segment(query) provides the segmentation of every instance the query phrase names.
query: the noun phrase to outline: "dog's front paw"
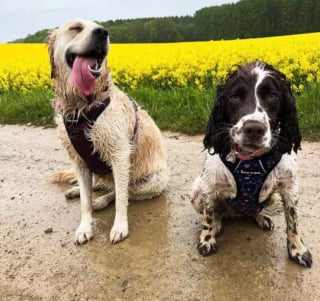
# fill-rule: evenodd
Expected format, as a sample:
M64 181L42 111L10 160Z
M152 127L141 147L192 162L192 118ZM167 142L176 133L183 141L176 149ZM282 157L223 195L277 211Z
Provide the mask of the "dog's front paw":
M288 249L288 253L290 258L297 263L301 265L306 267L311 268L313 261L311 253L308 251L302 243L300 247L298 247L293 244L288 242L288 246L287 244Z
M211 234L207 234L203 238L200 238L200 241L198 245L198 250L200 255L204 256L208 256L212 254L217 252L217 244L215 239Z
M119 222L115 222L111 230L110 235L110 241L114 244L125 239L128 235L128 222L126 221L123 221Z
M215 243L204 242L200 242L198 245L198 250L200 255L204 256L208 256L217 252L217 244Z
M81 223L75 234L75 244L77 245L81 245L87 242L92 239L93 235L92 231L92 227L91 224L83 225Z

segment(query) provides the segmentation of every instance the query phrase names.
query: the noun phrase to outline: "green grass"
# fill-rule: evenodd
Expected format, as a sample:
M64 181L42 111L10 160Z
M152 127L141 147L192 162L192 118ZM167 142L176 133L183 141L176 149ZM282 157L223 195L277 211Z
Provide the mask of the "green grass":
M301 130L303 134L307 137L314 138L320 138L320 84L313 84L308 87L305 90L297 99L297 109L299 114L299 118Z
M163 90L146 87L139 87L138 89L125 91L132 97L144 108L148 111L162 130L168 130L180 132L188 134L203 134L205 129L212 103L215 96L215 88L203 92L191 87L182 89ZM0 94L0 123L5 124L27 124L47 126L53 126L54 111L51 106L51 100L54 94L49 90L35 90L25 94L18 92L8 92ZM312 84L307 87L301 95L297 96L297 103L301 130L305 138L320 138L320 84Z
M203 133L206 127L208 116L215 94L215 89L204 91L200 91L194 88L190 88L169 90L157 90L146 87L141 87L136 90L127 91L128 94L138 101L139 105L147 110L157 123L162 130L168 130L182 132L189 134L194 134Z
M48 90L41 90L37 89L28 93L17 92L17 91L8 92L0 94L0 123L5 124L21 124L44 125L49 126L54 124L53 120L54 112L51 106L51 100L53 96L52 91Z

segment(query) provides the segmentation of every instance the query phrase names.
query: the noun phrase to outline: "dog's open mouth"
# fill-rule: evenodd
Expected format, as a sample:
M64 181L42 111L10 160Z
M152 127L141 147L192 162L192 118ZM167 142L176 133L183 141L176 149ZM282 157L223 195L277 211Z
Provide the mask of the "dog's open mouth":
M103 68L102 64L105 56L105 51L100 51L95 50L84 54L76 54L69 51L66 55L66 60L68 65L72 70L71 79L74 84L80 91L84 96L88 96L92 94L94 90L95 85L95 81L101 74Z
M233 144L232 147L233 151L235 151L238 155L239 158L244 157L248 155L250 157L254 157L259 156L268 151L270 148L261 145L249 144L242 144L241 146L238 144Z
M78 59L78 63L79 62L83 61L83 63L87 63L87 66L90 73L96 78L100 76L102 68L102 63L105 56L104 52L102 51L97 51L95 50L85 54L77 54L70 52L69 51L66 55L66 59L67 63L72 70L74 66L75 61L77 63L76 59Z

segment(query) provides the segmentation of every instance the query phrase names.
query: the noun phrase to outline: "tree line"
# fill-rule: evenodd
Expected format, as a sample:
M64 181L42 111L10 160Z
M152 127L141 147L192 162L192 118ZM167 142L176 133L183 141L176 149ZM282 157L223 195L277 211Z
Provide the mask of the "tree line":
M240 0L239 2L203 8L195 12L193 16L130 19L122 20L114 20L98 22L108 30L112 43L119 43L166 42L195 41L229 39L262 37L303 33L320 31L320 0ZM17 40L13 42L44 42L48 35L49 30L42 30L23 39Z

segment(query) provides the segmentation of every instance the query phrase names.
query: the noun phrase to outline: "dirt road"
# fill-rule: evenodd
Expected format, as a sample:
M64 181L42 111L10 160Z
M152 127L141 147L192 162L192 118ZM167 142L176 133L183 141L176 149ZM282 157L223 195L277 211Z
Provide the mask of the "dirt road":
M168 148L171 171L171 178L168 189L161 197L147 201L131 202L129 208L129 238L119 244L111 245L108 238L114 215L114 205L94 214L95 236L91 242L82 246L75 246L73 242L74 232L78 225L80 213L78 200L66 201L63 194L69 187L49 184L47 178L52 172L67 169L71 166L54 129L35 128L23 126L0 126L0 300L164 300L215 300L219 301L232 300L320 300L320 159L320 144L303 142L303 151L299 154L301 193L299 208L299 219L305 243L313 254L314 263L312 269L305 269L288 260L286 245L285 222L282 214L274 217L275 229L271 233L260 230L251 219L225 220L223 234L218 240L218 254L205 258L199 256L196 249L200 227L201 216L194 211L187 196L193 179L200 172L203 159L201 137L189 137L164 132Z

